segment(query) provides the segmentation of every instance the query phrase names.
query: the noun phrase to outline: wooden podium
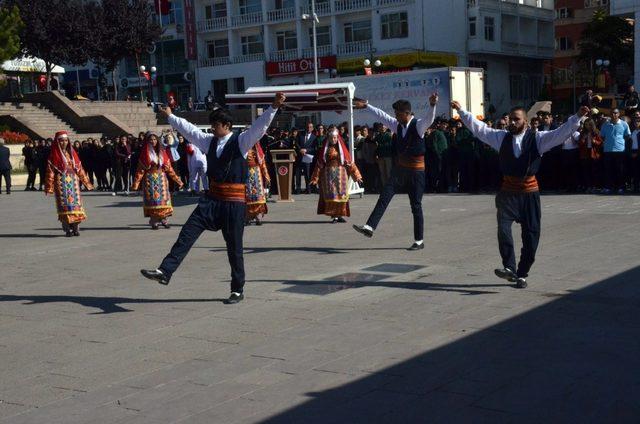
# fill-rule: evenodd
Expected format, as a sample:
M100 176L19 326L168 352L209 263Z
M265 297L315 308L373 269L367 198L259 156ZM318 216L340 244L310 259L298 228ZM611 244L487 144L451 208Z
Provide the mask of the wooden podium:
M279 198L276 202L293 202L292 193L293 164L295 163L296 151L292 149L284 149L282 150L275 150L271 151L272 159L276 171L277 179L278 194Z

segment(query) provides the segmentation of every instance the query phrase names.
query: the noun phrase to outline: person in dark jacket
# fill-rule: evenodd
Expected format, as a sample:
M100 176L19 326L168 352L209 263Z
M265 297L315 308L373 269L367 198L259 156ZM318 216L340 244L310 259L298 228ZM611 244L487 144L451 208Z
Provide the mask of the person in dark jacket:
M4 178L6 187L6 194L11 194L11 172L12 166L10 162L10 152L9 148L5 146L5 140L0 137L0 194L2 187L2 178Z
M50 139L46 140L39 140L38 145L36 149L37 158L36 165L38 169L39 177L39 191L42 191L45 183L46 177L46 173L50 151Z
M37 170L35 150L33 141L27 140L22 150L22 154L24 158L24 164L28 172L28 177L27 182L25 187L25 191L34 191L36 190L34 186Z

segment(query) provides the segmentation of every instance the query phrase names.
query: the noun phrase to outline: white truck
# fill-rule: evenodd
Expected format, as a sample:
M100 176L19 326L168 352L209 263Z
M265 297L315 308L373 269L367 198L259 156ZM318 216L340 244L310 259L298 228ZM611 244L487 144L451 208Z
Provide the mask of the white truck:
M436 111L437 116L449 118L458 116L450 107L451 100L457 100L462 104L463 108L477 116L484 116L484 81L483 70L479 68L457 67L424 69L411 71L327 79L323 83L351 82L356 86L355 97L368 100L370 104L383 110L394 116L392 105L396 100L403 99L411 101L413 111L417 117L421 117L424 113L430 95L435 92L439 94L439 102ZM346 121L347 117L343 114L332 112L322 112L322 122L326 124L335 123ZM354 111L354 123L372 125L372 118L368 113L361 111Z

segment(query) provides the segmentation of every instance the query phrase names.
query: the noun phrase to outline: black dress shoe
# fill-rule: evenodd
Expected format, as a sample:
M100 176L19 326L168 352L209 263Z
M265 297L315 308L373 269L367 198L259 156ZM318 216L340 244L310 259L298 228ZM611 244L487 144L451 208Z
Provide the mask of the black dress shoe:
M255 221L255 225L258 226L262 226L263 224L261 220L260 219L256 219Z
M245 298L244 297L243 293L232 292L230 296L225 302L225 304L236 304L243 300Z
M355 223L352 227L358 232L370 238L373 236L373 231L363 226L355 225Z
M515 280L515 287L519 289L523 289L527 287L527 283L525 278L519 277Z
M66 231L65 233L65 237L72 237L72 235L73 235L71 231Z
M425 243L417 244L419 243L413 243L413 245L409 248L406 250L411 251L421 250L425 248Z
M502 268L504 269L495 269L494 271L495 275L502 279L504 279L510 282L516 282L517 279L517 275L511 269L507 268Z
M76 237L80 235L79 230L74 230L73 232L73 236L77 236Z
M140 271L143 276L149 279L154 280L161 284L166 285L170 284L169 283L169 278L163 273L159 270L144 270L144 269Z
M342 217L338 217L337 220L338 223L346 223L347 221Z
M338 222L338 218L337 217L333 217L331 221L332 224L334 224Z

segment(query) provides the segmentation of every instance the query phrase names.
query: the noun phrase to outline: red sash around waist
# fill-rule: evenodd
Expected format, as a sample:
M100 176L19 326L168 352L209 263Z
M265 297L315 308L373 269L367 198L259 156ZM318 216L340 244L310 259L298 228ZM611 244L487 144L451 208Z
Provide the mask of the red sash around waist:
M508 176L504 176L501 188L502 191L518 193L528 193L540 191L537 180L535 176L520 177Z
M398 158L398 165L401 167L410 169L415 170L425 170L425 164L424 155L415 156L411 156L400 155Z
M213 198L224 201L237 202L245 202L245 191L246 189L245 184L239 183L219 183L211 182L209 190L208 195Z

